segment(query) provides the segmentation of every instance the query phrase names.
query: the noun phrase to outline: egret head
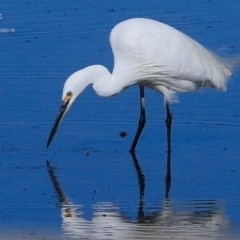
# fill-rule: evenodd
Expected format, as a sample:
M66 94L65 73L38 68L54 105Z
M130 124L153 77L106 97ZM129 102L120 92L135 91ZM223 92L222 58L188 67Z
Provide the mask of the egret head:
M84 79L84 75L82 70L79 71L71 75L66 81L63 88L62 99L62 101L58 114L54 123L47 142L47 149L53 139L64 116L70 108L72 104L79 94L85 89L87 85L87 81Z
M107 88L106 82L110 81L111 75L109 71L104 67L100 65L93 65L88 67L87 67L76 72L71 75L66 81L63 88L62 101L58 114L54 123L48 139L47 146L48 147L56 133L61 121L66 113L70 108L72 104L75 100L84 90L89 84L93 84L94 89L99 95L104 96L108 96L113 95Z

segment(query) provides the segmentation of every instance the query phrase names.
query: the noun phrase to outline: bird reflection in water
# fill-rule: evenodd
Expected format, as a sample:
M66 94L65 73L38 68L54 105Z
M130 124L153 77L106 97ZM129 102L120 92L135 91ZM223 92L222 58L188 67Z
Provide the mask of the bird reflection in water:
M135 153L131 153L131 155L138 178L139 188L139 202L137 218L134 222L127 216L121 210L117 205L111 202L100 202L92 207L93 215L91 220L85 219L82 210L84 206L80 204L76 204L70 201L66 193L64 192L58 179L54 168L48 160L47 163L47 168L54 188L57 194L61 208L62 226L64 233L63 237L69 239L73 238L80 239L112 239L116 240L127 239L180 239L195 239L226 239L227 230L230 226L229 222L224 212L223 205L221 202L214 200L191 201L177 202L170 200L171 177L171 152L167 156L167 164L165 180L165 196L162 205L158 205L159 209L154 212L144 212L145 196L145 177Z

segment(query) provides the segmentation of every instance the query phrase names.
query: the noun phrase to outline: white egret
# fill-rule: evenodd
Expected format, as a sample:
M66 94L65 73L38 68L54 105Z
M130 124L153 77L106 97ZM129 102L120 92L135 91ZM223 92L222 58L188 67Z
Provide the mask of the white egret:
M177 100L176 93L193 91L203 87L210 87L225 91L228 78L232 75L232 64L228 61L214 54L186 35L170 26L160 22L149 19L137 18L124 21L116 25L112 30L110 36L110 42L114 57L114 67L112 73L102 65L93 65L80 70L72 74L66 81L63 88L62 99L62 103L58 114L48 139L47 146L49 146L63 117L74 101L79 95L88 85L92 84L94 89L99 96L106 97L116 95L132 85L139 85L140 89L140 117L137 131L130 150L134 151L146 121L144 97L144 88L147 87L163 94L167 113L166 121L167 131L168 152L171 152L171 130L172 116L169 107L170 103Z

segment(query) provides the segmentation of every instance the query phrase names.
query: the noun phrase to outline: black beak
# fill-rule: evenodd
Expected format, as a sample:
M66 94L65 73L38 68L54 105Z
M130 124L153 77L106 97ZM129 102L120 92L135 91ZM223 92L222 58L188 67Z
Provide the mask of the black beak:
M54 123L48 139L46 148L48 148L51 143L51 142L54 137L61 122L66 112L68 104L69 104L69 100L67 101L63 101L60 107L59 113L58 114Z

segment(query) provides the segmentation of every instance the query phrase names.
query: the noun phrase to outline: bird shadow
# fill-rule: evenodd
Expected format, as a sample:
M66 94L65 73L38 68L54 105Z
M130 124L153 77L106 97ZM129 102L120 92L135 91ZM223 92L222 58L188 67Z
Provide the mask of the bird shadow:
M145 198L146 184L146 179L137 157L136 153L131 153L134 168L137 174L139 190L139 197L137 209L137 219L133 221L114 203L108 201L97 203L96 206L92 206L93 214L91 221L84 218L83 209L83 205L73 203L63 189L57 175L55 167L47 159L47 170L54 189L58 197L58 200L61 207L62 229L67 236L100 239L104 239L110 234L122 237L117 239L128 239L128 237L133 235L137 239L150 239L156 237L156 234L160 234L162 238L172 236L179 236L185 239L192 239L188 237L194 235L199 235L199 240L205 233L211 237L207 239L214 239L222 234L220 230L228 225L228 220L226 216L221 202L214 200L184 201L184 203L172 201L170 197L170 192L172 184L171 169L171 153L167 153L165 181L165 190L163 203L158 206L162 209L150 212L146 210L146 202ZM150 232L153 234L148 233L147 238L143 238L144 232ZM153 228L158 228L157 233L154 233Z
M143 171L139 163L137 156L135 152L130 152L135 170L137 174L138 179L139 191L138 215L138 220L143 220L145 215L144 213L145 199L145 176ZM56 169L51 163L50 161L46 160L46 162L48 173L54 189L57 194L59 203L62 205L63 204L69 204L69 199L67 195L64 191L59 180L55 171ZM169 199L170 190L171 186L171 153L167 153L167 163L165 179L165 200L168 201Z
M137 156L135 152L130 152L136 172L138 177L139 191L139 200L138 215L138 219L139 221L143 221L145 217L144 211L145 197L145 176L143 170L142 170L138 160ZM170 190L171 186L171 152L167 152L167 162L165 180L165 200L168 201L169 199Z

